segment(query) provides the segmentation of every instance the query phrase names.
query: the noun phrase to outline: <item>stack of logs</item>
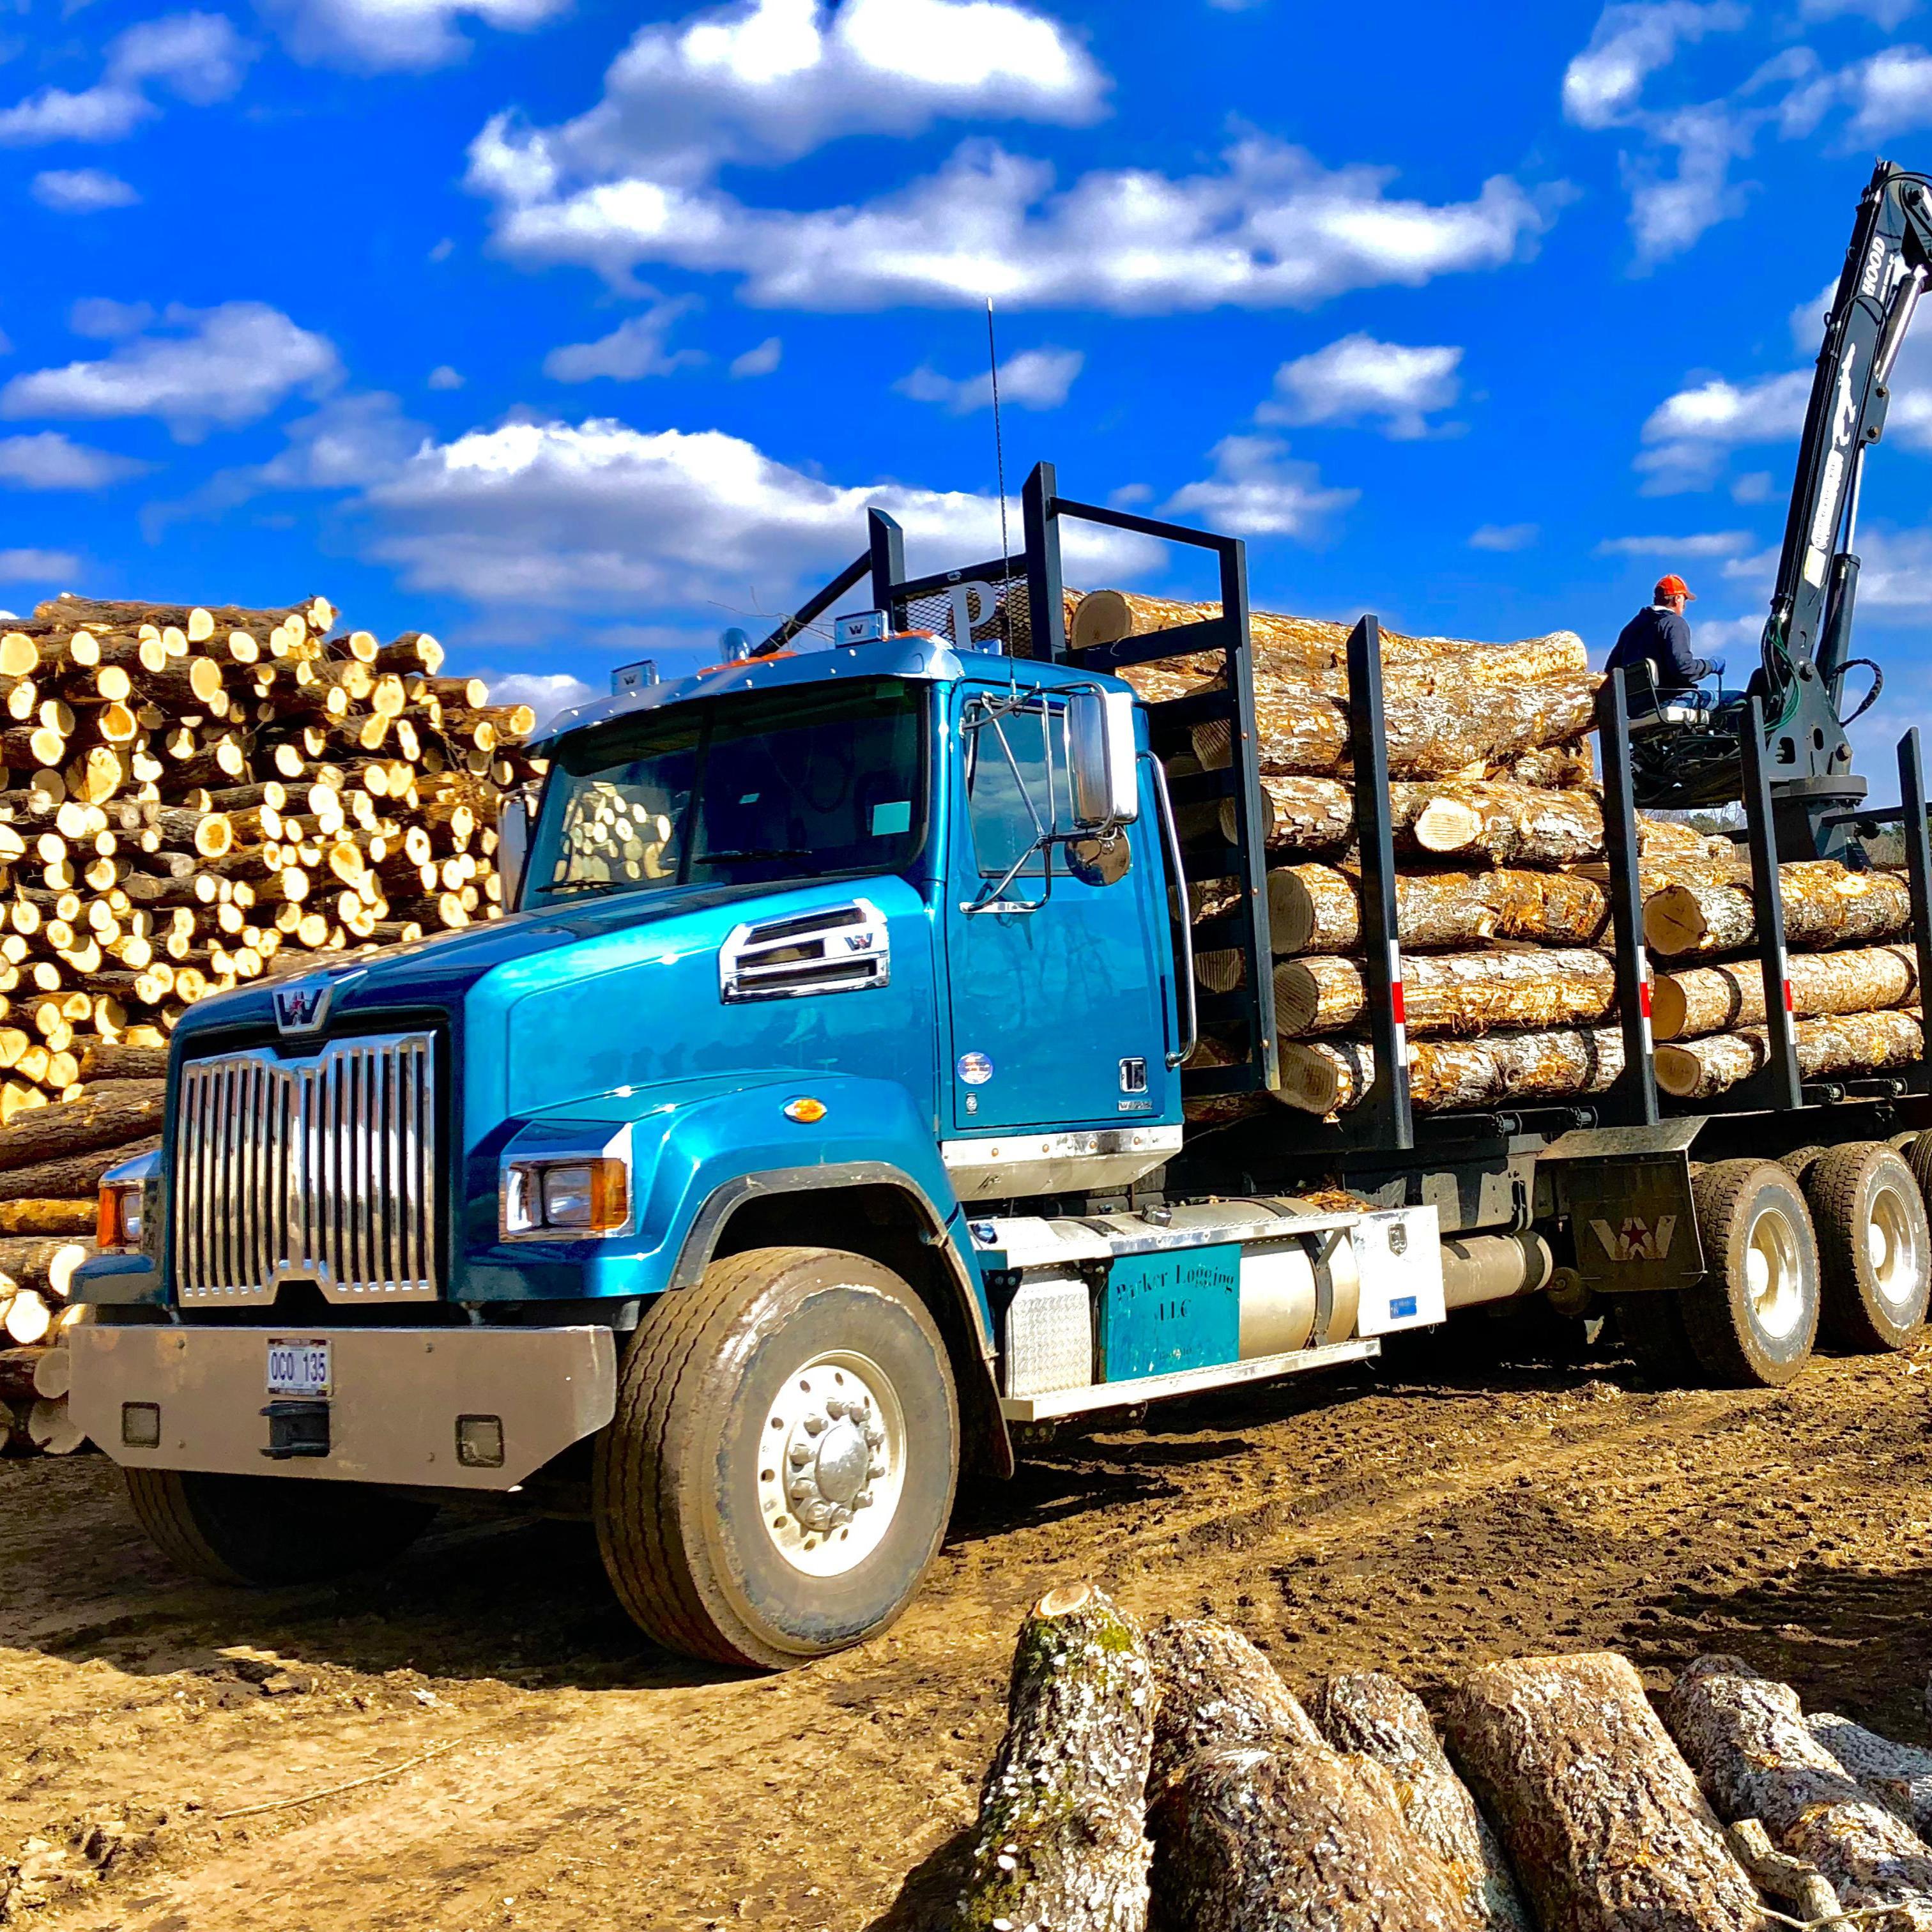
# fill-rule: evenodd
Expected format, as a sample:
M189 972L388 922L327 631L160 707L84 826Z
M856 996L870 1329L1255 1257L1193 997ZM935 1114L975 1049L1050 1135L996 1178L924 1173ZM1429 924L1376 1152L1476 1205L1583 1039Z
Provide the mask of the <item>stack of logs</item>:
M1142 1628L1084 1582L1048 1592L1022 1625L1010 1679L1008 1730L989 1769L952 1926L957 1932L1048 1926L1063 1932L1768 1932L1772 1925L1932 1928L1932 1752L1892 1743L1844 1718L1803 1712L1796 1694L1730 1656L1699 1658L1652 1704L1631 1664L1608 1652L1496 1661L1466 1672L1434 1715L1407 1687L1380 1672L1331 1677L1304 1706L1245 1636L1208 1618Z
M494 863L500 797L542 769L520 747L536 721L526 706L491 706L482 681L442 676L442 647L421 632L382 645L368 632L340 632L326 599L272 610L109 603L64 596L0 624L0 758L7 771L0 797L0 1443L59 1453L79 1444L64 1417L64 1334L82 1311L64 1306L68 1277L92 1246L99 1178L108 1167L159 1145L168 1034L190 1005L248 980L301 971L349 951L423 938L501 914L501 888Z
M1616 1016L1604 821L1588 747L1598 682L1573 632L1493 646L1383 632L1384 685L1412 1099L1419 1109L1468 1108L1600 1093L1623 1070L1622 1040ZM1346 687L1345 626L1255 612L1251 626L1282 1085L1272 1098L1321 1116L1346 1112L1372 1085ZM1640 814L1638 838L1648 947L1660 971L1654 994L1658 1082L1671 1094L1706 1098L1748 1077L1767 1058L1747 856L1733 842ZM1912 948L1881 944L1910 933L1910 896L1902 877L1814 862L1780 867L1790 944L1841 950L1792 958L1800 1065L1807 1078L1916 1060L1922 1046ZM1160 631L1218 614L1218 608L1104 590L1082 597L1072 614L1072 641L1084 646ZM1123 674L1150 702L1189 694L1219 677L1217 656L1158 661ZM1214 721L1161 747L1171 776L1230 764L1229 728ZM1226 801L1184 810L1184 839L1216 844L1234 836L1234 804ZM1190 909L1196 923L1226 915L1239 903L1234 879L1191 878ZM1196 976L1213 992L1238 986L1246 968L1239 952L1197 947ZM1254 1097L1192 1100L1190 1119L1210 1126L1267 1107ZM1245 1058L1245 1042L1209 1027L1195 1064Z

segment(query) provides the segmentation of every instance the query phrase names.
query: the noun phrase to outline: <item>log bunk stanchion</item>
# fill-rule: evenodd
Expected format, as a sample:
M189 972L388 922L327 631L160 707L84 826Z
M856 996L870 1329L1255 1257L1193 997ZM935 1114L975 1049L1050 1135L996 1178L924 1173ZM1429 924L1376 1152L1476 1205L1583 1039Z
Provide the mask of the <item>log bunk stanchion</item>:
M1608 673L1599 695L1598 712L1603 772L1604 820L1609 868L1617 1006L1624 1054L1623 1070L1599 1103L1600 1116L1610 1125L1653 1126L1660 1118L1654 1063L1649 974L1642 933L1643 896L1630 770L1629 722L1623 672L1617 668Z

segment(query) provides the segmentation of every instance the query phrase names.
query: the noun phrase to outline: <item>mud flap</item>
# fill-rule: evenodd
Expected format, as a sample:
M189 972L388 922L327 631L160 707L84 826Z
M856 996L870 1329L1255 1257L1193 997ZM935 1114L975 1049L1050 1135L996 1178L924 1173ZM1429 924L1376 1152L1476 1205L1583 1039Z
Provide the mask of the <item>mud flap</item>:
M1556 1211L1570 1221L1577 1271L1592 1292L1610 1295L1686 1288L1702 1279L1706 1269L1691 1191L1689 1150L1702 1121L1692 1118L1666 1120L1649 1126L1578 1130L1563 1136L1538 1156L1538 1167L1550 1184Z

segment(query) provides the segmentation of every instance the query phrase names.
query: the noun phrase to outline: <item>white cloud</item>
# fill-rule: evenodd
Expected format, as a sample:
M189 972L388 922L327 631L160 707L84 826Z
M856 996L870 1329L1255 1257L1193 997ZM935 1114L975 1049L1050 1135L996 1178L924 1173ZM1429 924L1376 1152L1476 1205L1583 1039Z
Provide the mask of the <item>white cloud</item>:
M223 15L194 12L167 16L130 26L109 44L100 80L80 93L50 86L0 112L0 145L32 146L62 140L106 143L122 139L160 112L150 89L163 89L194 105L210 105L234 94L254 54Z
M426 386L434 391L453 391L464 388L465 378L451 365L442 364L432 370L426 379Z
M760 376L773 373L779 365L783 346L780 338L774 334L734 358L729 366L729 373L734 380Z
M154 320L155 310L147 303L123 303L110 298L82 298L73 302L69 310L68 326L72 333L92 339L113 340L136 334Z
M568 11L570 0L259 0L264 10L284 22L292 50L299 58L365 70L426 70L464 58L471 44L456 28L459 19L470 15L490 28L526 32Z
M524 266L570 262L595 268L619 286L644 262L742 277L741 297L751 304L845 311L896 304L1065 305L1130 314L1313 304L1346 290L1391 284L1419 286L1438 274L1500 266L1514 259L1547 226L1549 217L1512 178L1492 177L1473 201L1440 205L1390 198L1391 170L1361 165L1328 171L1305 152L1259 136L1238 142L1217 171L1178 178L1144 170L1094 171L1056 192L1052 168L983 140L968 141L938 172L868 203L812 211L749 208L719 189L619 172L600 158L590 160L577 128L545 133L498 116L472 145L470 185L495 200L494 246Z
M84 169L75 170L44 170L33 176L29 190L42 205L58 212L82 213L136 205L142 197L128 182L103 170Z
M178 441L194 441L212 428L235 428L266 415L293 391L318 395L340 381L342 366L327 339L301 328L278 310L259 302L241 302L202 311L172 306L162 319L167 333L136 334L122 340L106 358L17 376L0 390L0 417L98 418L154 416L166 422Z
M484 675L492 705L527 704L536 712L539 730L559 712L579 705L604 694L580 678L566 674L513 673L500 675Z
M575 383L602 377L627 382L670 373L680 367L702 363L706 359L703 352L688 350L668 352L666 345L669 332L681 316L700 306L696 298L689 296L656 302L644 314L625 320L612 333L593 342L560 346L546 356L544 372L554 380Z
M1690 0L1636 0L1636 4L1615 4L1605 7L1586 50L1571 60L1563 77L1562 94L1565 117L1580 127L1600 130L1630 119L1637 108L1646 80L1674 60L1681 45L1696 42L1709 32L1735 31L1747 23L1746 8L1725 0L1700 5Z
M1502 553L1511 553L1525 550L1534 544L1540 535L1540 526L1534 523L1520 523L1508 525L1485 524L1478 527L1468 538L1469 547L1479 550Z
M1595 548L1598 555L1636 557L1684 558L1731 557L1750 548L1756 539L1748 531L1731 531L1694 534L1683 536L1640 536L1605 540Z
M1932 125L1932 53L1918 46L1890 46L1846 71L1841 82L1855 109L1850 133L1854 140L1883 140L1901 132Z
M1864 16L1889 32L1918 9L1918 0L1801 0L1800 14L1808 21L1853 14Z
M0 581L34 583L50 582L72 577L80 568L79 558L72 553L37 548L0 549Z
M372 548L416 590L449 591L484 603L606 610L734 599L740 608L778 611L812 576L837 569L863 547L866 508L877 503L905 526L913 568L932 568L992 554L998 548L999 512L996 498L886 483L842 486L807 474L724 432L640 431L610 418L514 422L440 442L427 442L362 500L380 528ZM1159 554L1145 540L1102 530L1069 531L1067 566L1072 578L1112 581L1145 574Z
M1882 613L1892 619L1921 626L1932 623L1932 528L1900 532L1868 527L1861 532L1858 544L1862 566L1858 593L1858 608L1861 616Z
M1745 193L1729 178L1731 163L1749 154L1762 117L1741 113L1724 102L1714 102L1657 117L1652 124L1655 142L1676 152L1676 170L1666 175L1654 155L1626 159L1624 172L1630 191L1630 221L1640 261L1650 265L1687 249L1711 226L1743 212Z
M1649 447L1636 458L1636 467L1649 478L1644 494L1658 494L1708 488L1716 479L1731 448L1742 446L1787 441L1801 430L1812 378L1808 371L1793 371L1739 385L1714 376L1672 394L1653 412L1643 427L1642 440Z
M1222 440L1213 449L1214 475L1176 490L1164 507L1165 514L1190 516L1223 533L1239 536L1287 536L1312 541L1324 536L1334 517L1358 500L1359 490L1322 488L1315 464L1288 459L1286 442L1274 436L1232 435Z
M1276 369L1272 400L1256 410L1258 420L1292 424L1354 422L1370 417L1382 418L1386 434L1401 440L1426 435L1430 412L1453 406L1460 389L1456 371L1464 351L1454 346L1414 347L1382 342L1358 332Z
M0 485L35 490L94 490L146 472L150 465L76 442L60 433L50 431L0 438Z
M1064 404L1085 359L1080 352L1051 346L1021 352L1000 366L1000 402L1035 410L1052 409ZM991 406L994 396L991 372L959 379L949 378L925 364L898 381L893 387L914 400L941 404L952 415L963 415Z

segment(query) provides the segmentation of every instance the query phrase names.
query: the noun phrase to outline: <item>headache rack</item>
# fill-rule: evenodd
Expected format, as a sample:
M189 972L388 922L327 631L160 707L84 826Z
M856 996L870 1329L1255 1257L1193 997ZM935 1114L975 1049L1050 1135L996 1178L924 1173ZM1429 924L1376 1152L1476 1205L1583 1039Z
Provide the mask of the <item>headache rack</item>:
M905 572L903 531L885 512L870 510L868 548L770 634L754 655L782 650L862 585L895 627L951 636L956 644L1114 673L1133 667L1217 655L1222 668L1208 688L1146 704L1154 751L1164 760L1190 747L1193 728L1212 720L1225 724L1233 754L1226 766L1171 777L1174 805L1215 807L1197 817L1224 828L1184 838L1181 856L1189 881L1234 878L1242 895L1237 909L1193 928L1196 946L1238 952L1242 983L1226 993L1195 988L1200 1021L1245 1046L1233 1064L1184 1068L1182 1090L1189 1099L1257 1093L1280 1086L1245 546L1243 540L1059 495L1053 466L1038 463L1022 490L1022 545L1018 554L911 578ZM1926 1061L1873 1077L1805 1082L1799 1076L1790 995L1775 818L1755 700L1743 740L1745 813L1758 943L1769 1018L1768 1064L1717 1098L1686 1103L1660 1094L1654 1077L1628 707L1621 671L1606 676L1598 700L1612 946L1624 1066L1606 1089L1574 1102L1538 1100L1478 1112L1415 1112L1408 1076L1379 624L1365 614L1346 645L1350 753L1360 868L1363 963L1374 1079L1364 1100L1333 1121L1283 1106L1264 1122L1266 1142L1283 1165L1373 1166L1589 1127L1649 1129L1673 1115L1731 1114L1905 1098L1932 1092ZM1060 557L1060 524L1066 518L1214 554L1218 566L1220 614L1170 629L1076 650L1070 644ZM1932 878L1923 759L1916 727L1898 743L1901 806L1845 814L1862 835L1897 822L1903 832L1921 986L1932 984Z

